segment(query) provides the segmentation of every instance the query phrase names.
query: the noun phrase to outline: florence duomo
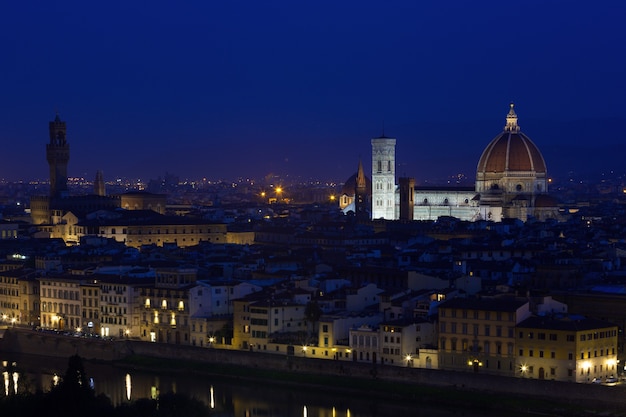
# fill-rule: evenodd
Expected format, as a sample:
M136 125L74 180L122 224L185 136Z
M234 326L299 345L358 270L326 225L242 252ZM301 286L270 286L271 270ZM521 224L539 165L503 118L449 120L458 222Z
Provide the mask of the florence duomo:
M368 199L371 205L371 219L402 220L436 220L442 216L450 216L467 221L486 220L498 222L510 218L526 221L531 218L541 220L563 218L557 200L548 194L548 179L546 163L539 149L531 139L521 131L513 103L511 103L502 132L488 143L477 163L475 187L417 187L413 178L396 178L396 139L383 136L371 139L372 167L370 195L365 197L354 194L357 189L353 184L358 175L352 177L346 181L339 204L344 213L356 210L355 200Z

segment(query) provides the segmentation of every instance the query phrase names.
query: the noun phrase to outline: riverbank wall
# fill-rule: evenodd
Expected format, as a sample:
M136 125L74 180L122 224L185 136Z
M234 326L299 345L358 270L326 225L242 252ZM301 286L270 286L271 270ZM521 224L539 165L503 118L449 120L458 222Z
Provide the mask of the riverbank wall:
M134 356L142 356L162 359L165 367L170 359L235 366L244 368L313 375L324 375L339 379L358 378L366 380L449 388L454 396L454 390L515 396L529 399L556 400L561 403L576 404L583 408L595 408L599 407L626 408L626 385L609 386L544 380L503 377L471 372L456 372L419 368L391 366L271 354L267 353L151 343L132 340L107 341L43 333L29 330L6 329L0 340L0 353L20 353L59 357L67 357L77 354L88 360L114 361Z

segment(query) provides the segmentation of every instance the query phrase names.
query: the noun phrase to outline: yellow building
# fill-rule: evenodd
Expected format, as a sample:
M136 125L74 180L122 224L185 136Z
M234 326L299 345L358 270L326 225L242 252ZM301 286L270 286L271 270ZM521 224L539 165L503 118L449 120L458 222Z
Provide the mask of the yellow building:
M36 270L28 268L17 268L0 272L0 324L13 325L18 324L39 324L39 284L36 280Z
M552 317L531 317L518 324L516 333L517 363L516 376L526 378L549 379L576 382L591 382L595 379L604 381L608 377L617 376L617 352L618 326L604 321L578 316L556 316Z
M144 245L153 245L162 246L168 244L174 244L180 247L193 246L202 242L227 243L227 225L207 222L202 220L186 218L179 216L163 216L151 210L123 210L114 212L103 212L79 222L76 226L76 233L79 238L85 236L96 236L114 239L119 242L124 242L127 246L139 248Z
M481 372L506 376L514 376L516 372L515 331L515 325L530 316L529 302L525 299L509 298L475 298L469 299L457 298L443 302L439 307L439 368L446 370Z

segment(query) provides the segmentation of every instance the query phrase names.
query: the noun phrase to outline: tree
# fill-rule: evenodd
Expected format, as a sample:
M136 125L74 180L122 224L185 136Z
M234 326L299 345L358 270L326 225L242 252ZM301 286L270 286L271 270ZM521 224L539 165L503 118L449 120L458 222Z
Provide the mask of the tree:
M316 300L310 300L305 307L304 316L306 322L311 324L311 328L310 331L309 336L311 336L315 330L315 325L319 320L323 312L320 307Z

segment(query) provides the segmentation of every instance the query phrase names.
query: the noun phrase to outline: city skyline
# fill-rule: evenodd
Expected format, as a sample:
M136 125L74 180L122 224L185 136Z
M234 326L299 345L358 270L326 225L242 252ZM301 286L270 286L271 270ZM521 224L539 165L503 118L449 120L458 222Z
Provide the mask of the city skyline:
M626 5L616 1L587 7L562 2L484 3L478 6L461 2L427 5L399 2L384 5L373 2L321 3L298 5L280 1L261 4L245 1L228 4L192 3L176 7L155 1L147 8L121 2L99 6L80 3L7 5L8 20L0 31L7 44L6 65L0 69L4 82L0 138L0 177L9 180L48 178L44 147L48 139L47 125L57 112L67 124L67 139L72 150L67 175L92 179L100 169L108 181L113 177L155 178L169 171L183 178L261 178L271 174L343 181L355 172L360 158L369 174L369 140L383 134L398 139L397 174L415 177L419 182L439 180L461 173L473 179L479 157L485 146L502 130L509 102L515 102L521 128L544 153L550 176L563 176L572 171L585 175L621 169L621 156L626 149L617 132L624 123L625 59L621 23L626 15Z

